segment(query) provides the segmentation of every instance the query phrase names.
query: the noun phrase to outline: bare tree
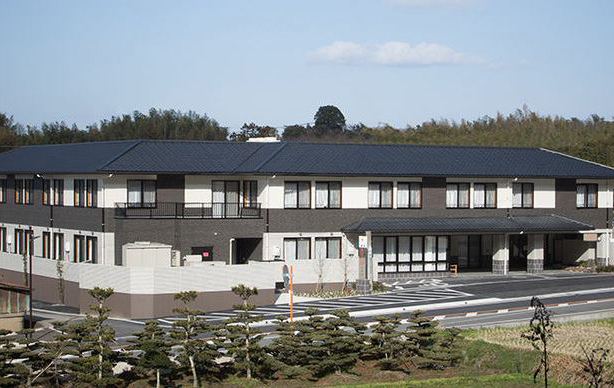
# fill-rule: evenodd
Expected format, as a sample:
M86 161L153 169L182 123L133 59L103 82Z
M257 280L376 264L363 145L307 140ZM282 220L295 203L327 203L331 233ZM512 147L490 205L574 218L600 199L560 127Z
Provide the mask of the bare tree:
M584 354L585 358L582 362L583 369L589 376L589 386L592 388L599 388L614 384L614 378L607 379L606 374L606 364L609 353L608 349L601 348L593 349L589 352L582 345L582 350Z
M544 305L539 298L533 297L531 301L531 305L534 309L534 315L531 320L529 330L522 334L522 337L530 341L533 347L541 353L540 363L534 371L533 376L534 383L536 383L538 374L543 370L544 376L544 386L547 388L548 386L549 358L548 360L548 342L553 336L553 332L554 324L551 320L551 313Z

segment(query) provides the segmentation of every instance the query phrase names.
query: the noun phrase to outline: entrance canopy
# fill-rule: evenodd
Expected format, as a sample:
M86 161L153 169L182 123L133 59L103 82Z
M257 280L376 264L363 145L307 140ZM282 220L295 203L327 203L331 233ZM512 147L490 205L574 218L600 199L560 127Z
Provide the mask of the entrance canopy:
M376 233L434 233L438 232L457 233L481 233L488 232L492 233L549 232L575 232L595 229L592 225L557 215L537 216L491 217L457 218L435 218L431 217L417 218L364 218L359 221L343 227L340 231L348 233L358 233L370 231Z

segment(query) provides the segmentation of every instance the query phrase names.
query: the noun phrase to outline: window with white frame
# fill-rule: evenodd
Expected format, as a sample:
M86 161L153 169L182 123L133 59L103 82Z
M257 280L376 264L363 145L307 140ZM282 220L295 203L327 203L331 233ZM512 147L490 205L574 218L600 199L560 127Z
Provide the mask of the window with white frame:
M249 208L257 206L258 200L258 181L254 180L247 180L243 182L243 206Z
M513 193L513 208L533 208L534 190L533 183L513 183L512 189Z
M15 185L14 190L15 200L15 204L33 204L32 190L33 191L33 179L15 179L14 183Z
M42 234L42 238L41 242L42 246L42 257L45 258L51 258L51 236L50 232L43 232Z
M156 203L156 180L127 180L127 202L129 207L155 207Z
M335 181L328 182L316 182L316 208L341 208L341 182Z
M14 233L14 240L13 253L23 255L29 255L31 247L32 236L32 232L29 230L19 229L15 229Z
M6 203L6 199L7 183L6 179L0 179L0 203Z
M3 252L8 252L7 247L7 231L6 227L0 227L0 250Z
M86 262L97 263L97 237L92 236L74 235L74 253L73 260L75 262Z
M598 185L596 184L577 184L576 189L576 208L597 208Z
M372 239L373 258L377 265L380 273L413 272L426 272L447 271L448 249L448 236L374 236Z
M54 233L53 236L53 251L52 258L55 260L64 260L64 237L63 233Z
M286 181L284 185L284 208L300 208L302 209L307 208L311 208L311 183L308 181Z
M86 261L93 263L97 263L97 237L93 236L87 236L86 239L86 248L85 253L86 257Z
M315 239L315 259L337 259L341 258L341 237L331 237L321 238L319 237Z
M52 204L56 206L63 206L64 204L63 198L64 190L64 180L62 179L54 179L53 182L53 195Z
M97 179L75 179L73 188L74 192L74 207L97 207Z
M311 258L310 245L310 238L284 238L284 260L307 260Z
M470 188L470 183L448 183L446 186L446 208L469 208Z
M368 208L392 208L392 199L393 186L392 182L369 182L368 187Z
M497 188L497 183L474 183L474 208L496 208Z
M417 182L412 182L408 183L404 182L399 182L397 185L397 208L422 208L422 187L421 183Z

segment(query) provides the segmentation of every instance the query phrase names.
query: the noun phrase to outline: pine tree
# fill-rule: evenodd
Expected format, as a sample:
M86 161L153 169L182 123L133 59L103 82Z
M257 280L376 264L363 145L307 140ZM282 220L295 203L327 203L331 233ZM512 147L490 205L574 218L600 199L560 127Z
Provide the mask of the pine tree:
M303 366L309 355L306 351L304 331L299 330L304 326L305 321L291 322L285 317L280 317L276 322L276 331L277 336L266 349L273 359L279 361L276 368L285 378L297 378L306 373L307 369Z
M32 383L41 384L45 386L52 386L59 387L60 385L62 376L65 371L65 363L61 357L72 354L72 344L68 338L66 322L57 321L52 323L52 328L57 334L53 339L45 341L41 341L41 350L39 356L41 363L41 368L32 380Z
M346 372L352 369L358 360L364 349L366 340L363 334L365 329L364 325L359 324L352 318L346 310L338 310L333 312L333 316L318 323L311 334L314 340L311 345L319 344L324 351L324 356L316 363L311 363L311 369L316 377L324 376L330 373L337 373Z
M69 369L73 377L82 382L100 386L104 386L118 383L122 380L114 377L112 371L112 363L116 360L117 354L111 350L110 344L114 339L114 330L106 324L110 309L103 304L114 292L111 288L104 289L97 287L89 291L89 295L96 300L95 304L90 305L90 309L95 315L88 313L83 321L68 327L67 334L78 357L71 360L69 364Z
M32 349L23 343L25 339L19 339L15 334L8 330L0 329L0 386L13 387L18 385L18 384L31 381L31 368L26 362L31 355ZM28 334L27 331L21 333L21 335Z
M256 306L248 302L252 296L259 294L257 288L250 288L241 284L232 288L233 293L241 298L242 303L232 306L239 311L237 315L226 320L224 328L217 333L228 352L234 359L234 365L238 372L245 375L248 378L265 375L269 377L271 373L272 361L267 356L263 349L258 343L262 335L260 331L252 327L252 324L261 320L259 316L252 313Z
M456 366L462 357L462 353L460 345L462 340L459 335L461 331L457 328L449 328L444 330L440 330L434 350L434 360L438 363L437 368L444 368Z
M441 363L437 362L436 348L438 336L437 322L423 316L421 310L416 310L412 315L408 321L414 325L409 327L405 334L406 338L407 348L412 358L415 365L420 368L427 368L436 369L441 368Z
M383 316L375 317L377 324L372 329L372 334L370 338L370 343L365 352L365 357L371 359L378 360L379 367L385 370L393 370L399 368L400 364L405 360L406 350L405 344L401 337L402 333L398 331L400 324L400 319L397 314L392 316Z
M183 316L183 319L177 320L173 322L173 328L171 335L175 345L180 345L181 349L177 358L180 364L183 368L191 373L193 386L197 387L200 382L199 376L203 375L208 376L215 376L220 374L220 368L215 359L220 356L217 345L213 342L198 338L210 330L205 320L202 316L204 312L200 310L190 308L191 303L193 303L197 296L196 291L185 291L175 294L174 299L184 303L182 307L173 309L174 312Z
M155 374L156 380L156 388L160 388L161 374L161 370L167 369L171 369L173 365L169 357L170 353L170 346L165 337L165 333L156 321L148 321L142 331L136 334L136 338L130 341L134 344L129 349L140 351L142 353L132 362L136 365L135 370L138 374L148 376Z

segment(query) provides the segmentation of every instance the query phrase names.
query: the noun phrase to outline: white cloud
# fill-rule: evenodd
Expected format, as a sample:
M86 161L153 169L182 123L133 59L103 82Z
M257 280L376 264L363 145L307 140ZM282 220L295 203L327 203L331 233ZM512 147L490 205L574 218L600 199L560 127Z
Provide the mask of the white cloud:
M404 42L386 42L381 44L367 45L344 41L338 41L322 47L309 54L310 59L317 62L341 64L371 64L395 66L428 65L451 64L467 64L481 62L475 58L456 51L446 46L434 43L420 43L413 46Z
M477 0L384 0L384 2L395 5L403 6L416 7L429 7L452 6L464 6L473 4Z

